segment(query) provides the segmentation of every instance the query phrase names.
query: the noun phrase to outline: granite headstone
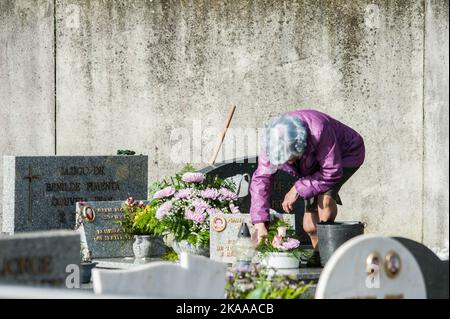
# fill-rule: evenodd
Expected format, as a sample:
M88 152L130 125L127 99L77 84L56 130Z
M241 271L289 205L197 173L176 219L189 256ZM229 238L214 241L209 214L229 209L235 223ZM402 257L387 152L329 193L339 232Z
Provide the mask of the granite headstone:
M5 156L3 162L3 218L2 231L11 234L17 232L56 229L72 229L75 225L75 206L78 201L101 201L124 200L130 195L136 198L147 198L148 176L148 156L43 156L23 157Z
M76 232L68 230L56 230L52 231L23 233L14 235L0 235L0 284L65 287L67 275L66 268L69 265L79 265L80 261L80 236Z
M425 282L428 299L449 299L449 261L443 261L430 249L422 244L407 238L397 237L392 237L408 249L410 253L414 256L421 270Z
M125 233L123 228L117 223L123 219L124 209L124 201L109 201L101 202L91 201L93 202L77 203L77 228L81 235L82 241L91 253L93 258L104 258L127 257L133 256L132 244L134 240L132 236ZM86 215L93 217L86 219ZM145 205L149 201L144 201Z
M258 165L258 157L246 158L238 159L233 162L218 163L212 166L205 167L199 171L207 175L214 175L224 179L232 177L238 174L248 174L251 178ZM283 211L281 205L287 192L288 192L296 181L295 177L281 170L278 170L275 175L271 191L271 208L278 213ZM310 243L310 238L303 230L302 224L303 220L304 208L303 201L297 201L294 205L295 226L296 232L302 243ZM239 199L239 207L242 213L249 213L251 196L249 192L248 195Z

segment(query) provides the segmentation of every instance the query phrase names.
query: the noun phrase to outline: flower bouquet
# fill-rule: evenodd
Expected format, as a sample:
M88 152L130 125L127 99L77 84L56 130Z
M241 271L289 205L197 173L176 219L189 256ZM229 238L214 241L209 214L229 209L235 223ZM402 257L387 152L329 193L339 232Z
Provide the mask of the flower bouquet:
M294 237L294 230L285 222L277 218L268 228L268 235L262 239L257 248L260 255L261 264L267 268L282 269L295 269L299 268L301 255L307 254L305 250L300 249L300 241Z
M237 196L233 188L233 184L227 182L217 177L211 177L195 171L192 166L188 166L168 180L156 183L153 187L152 202L156 209L155 217L159 222L161 226L161 234L166 235L170 235L173 237L172 248L178 253L184 251L193 254L209 256L210 216L217 214L239 213L239 209L236 205Z
M135 241L133 244L133 252L136 258L140 259L143 258L158 256L162 255L165 251L165 246L161 236L162 226L156 218L156 209L151 202L146 204L142 201L138 202L134 201L133 197L128 197L125 203L123 220L118 222L123 228L126 233L135 237Z

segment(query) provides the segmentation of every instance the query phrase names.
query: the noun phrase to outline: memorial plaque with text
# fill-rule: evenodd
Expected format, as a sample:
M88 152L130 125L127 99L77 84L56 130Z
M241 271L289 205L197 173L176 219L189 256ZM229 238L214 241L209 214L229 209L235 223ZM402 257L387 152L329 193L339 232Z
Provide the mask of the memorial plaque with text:
M76 232L68 230L54 230L56 231L34 232L24 233L13 235L0 235L0 284L28 285L39 286L66 287L66 279L77 270L80 260L80 236Z
M78 201L103 201L124 200L129 196L136 198L147 198L148 174L148 156L36 156L24 157L4 156L3 177L3 217L2 231L8 233L28 231L58 229L72 229L75 225L75 206Z
M93 258L104 258L127 257L133 256L133 252L132 247L134 240L133 236L126 234L123 228L117 223L123 219L124 209L125 205L124 201L108 201L106 202L87 202L82 205L77 204L77 218L82 221L80 227L80 231L82 235L82 239L91 253ZM143 201L146 206L149 201ZM87 215L91 218L82 217Z
M247 223L248 226L251 233L253 233L253 226L250 220L249 214L219 214L211 216L210 224L210 257L211 259L227 263L231 263L235 262L235 256L233 250L234 243L237 240L240 227L243 222ZM278 218L283 220L295 228L295 216L290 214L276 214Z

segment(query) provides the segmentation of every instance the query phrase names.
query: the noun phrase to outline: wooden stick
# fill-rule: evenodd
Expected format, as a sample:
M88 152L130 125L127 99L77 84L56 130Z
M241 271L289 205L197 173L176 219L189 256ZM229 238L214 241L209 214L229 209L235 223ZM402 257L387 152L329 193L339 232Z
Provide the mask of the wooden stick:
M210 161L210 165L212 165L214 164L216 160L220 149L225 137L227 131L230 124L235 111L236 107L234 104L230 109L225 124L224 128L220 134L219 139L219 141L214 150L213 155Z

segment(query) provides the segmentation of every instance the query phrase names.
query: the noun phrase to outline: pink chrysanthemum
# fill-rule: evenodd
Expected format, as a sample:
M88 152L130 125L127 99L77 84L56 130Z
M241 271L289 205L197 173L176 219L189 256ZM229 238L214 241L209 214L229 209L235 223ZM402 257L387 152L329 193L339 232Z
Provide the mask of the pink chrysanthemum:
M292 238L290 238L282 244L282 250L292 250L299 247L300 243L300 241L299 240Z
M159 220L166 216L170 215L172 214L171 210L172 208L172 204L169 200L168 202L166 202L160 206L155 215L155 218L159 219Z
M196 214L197 213L203 213L208 209L212 207L204 200L200 198L197 198L192 201L192 205L194 206Z
M237 194L233 192L228 189L224 188L222 188L218 190L220 194L225 200L236 200L238 198Z
M191 220L195 223L197 224L201 224L205 221L206 217L206 214L202 213L193 212L192 210L188 209L186 209L185 212L185 218Z
M159 199L172 196L175 192L176 191L174 187L169 186L165 188L156 192L152 198Z
M190 197L192 193L192 188L184 188L186 189L182 189L175 193L174 197L180 199L185 199Z
M200 196L206 199L210 199L214 200L218 198L220 194L218 190L217 189L209 188L204 190L203 189L200 193Z
M190 172L186 173L182 176L182 181L190 183L199 183L204 181L205 177L206 176L202 173Z

